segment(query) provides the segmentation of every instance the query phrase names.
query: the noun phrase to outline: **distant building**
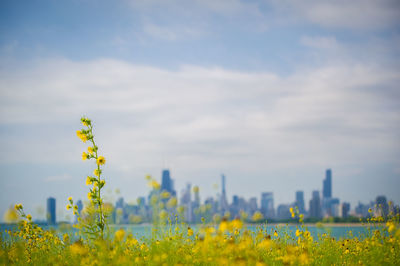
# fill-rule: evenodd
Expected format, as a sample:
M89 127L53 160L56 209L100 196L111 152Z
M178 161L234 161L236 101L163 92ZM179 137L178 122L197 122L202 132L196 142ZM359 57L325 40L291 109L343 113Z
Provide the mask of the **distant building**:
M81 214L83 207L83 205L82 200L78 200L76 204L78 208L78 210L77 210L79 215ZM75 216L75 222L78 222L78 216Z
M191 185L189 182L186 187L187 188L182 191L181 201L181 205L185 207L184 214L184 218L186 222L190 223L193 221L192 216L192 210L191 191Z
M290 207L292 206L285 204L279 204L277 208L277 215L276 215L278 219L289 219L291 218Z
M331 169L327 169L326 172L326 176L324 180L323 181L323 198L331 198L332 196L332 173Z
M50 225L55 225L56 223L56 199L51 197L47 199L47 223Z
M310 200L309 213L309 217L316 218L320 218L322 217L321 202L320 198L319 191L313 191L312 195L312 199Z
M166 170L163 170L162 175L161 191L165 191L169 192L172 196L176 196L176 191L174 190L174 186L173 181L170 176L170 172L167 168Z
M304 196L304 192L302 191L296 191L296 196L295 207L296 205L299 210L299 213L302 214L306 213L305 212Z
M226 194L225 181L225 177L223 173L221 176L222 188L222 192L220 202L220 211L222 215L228 210L228 204Z
M373 208L373 204L372 202L369 204L364 204L360 202L359 202L357 206L355 208L355 213L360 217L366 217L370 216L370 213L368 212L369 208Z
M265 192L261 194L261 211L265 218L273 218L275 217L274 206L273 193L271 192Z
M341 205L341 214L340 216L344 218L347 218L349 216L350 208L350 203L346 202L343 202Z
M376 215L379 216L384 216L384 217L388 215L389 209L389 208L386 197L384 196L377 196L375 203L377 207L376 211Z
M248 211L251 216L258 210L257 202L257 198L255 197L253 197L249 199L249 209Z

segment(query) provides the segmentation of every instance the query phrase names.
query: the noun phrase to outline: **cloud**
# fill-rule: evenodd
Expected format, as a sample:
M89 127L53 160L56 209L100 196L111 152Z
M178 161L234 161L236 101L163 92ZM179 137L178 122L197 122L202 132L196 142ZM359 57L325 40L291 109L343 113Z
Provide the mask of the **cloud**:
M37 62L29 66L19 66L18 70L2 68L0 123L5 128L15 125L29 125L34 137L26 138L26 143L19 143L20 136L5 135L2 139L3 152L0 156L3 161L60 160L72 160L79 147L73 134L68 135L63 126L59 129L48 126L42 130L35 128L53 124L68 124L85 114L95 119L101 140L114 164L129 171L135 167L150 167L164 155L187 169L228 167L234 165L244 171L259 171L262 164L277 168L290 162L292 165L323 164L327 161L345 162L354 160L367 162L380 161L393 162L399 147L397 140L400 122L398 101L400 96L396 87L400 80L398 72L372 65L336 65L321 67L317 69L300 69L292 75L283 77L270 72L255 73L234 71L217 67L212 68L184 65L176 71L138 65L116 60L107 59L79 62L62 59L50 59ZM62 144L49 145L45 143L57 141L54 136L67 138ZM52 156L60 150L70 150L57 157ZM304 157L304 151L313 151ZM30 153L30 149L41 155Z
M389 27L400 23L400 3L395 0L385 0L381 1L369 0L362 0L348 1L344 0L336 1L322 0L324 1L312 0L298 2L290 1L277 1L273 0L268 2L281 14L286 14L286 18L290 18L294 16L301 20L305 20L323 27L332 28L340 28L358 30L375 30ZM288 11L291 15L287 15Z

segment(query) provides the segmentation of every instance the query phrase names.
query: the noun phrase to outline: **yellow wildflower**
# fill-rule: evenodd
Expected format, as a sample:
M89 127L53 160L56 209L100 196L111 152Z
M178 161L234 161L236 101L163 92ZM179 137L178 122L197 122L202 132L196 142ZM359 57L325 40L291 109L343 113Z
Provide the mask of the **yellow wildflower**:
M69 198L68 196L68 201L72 202L71 201L73 200L71 196Z
M98 177L100 176L101 172L101 170L97 169L94 170L94 175Z
M160 184L156 181L154 179L151 183L151 187L154 187L152 188L156 190L160 189Z
M188 229L188 234L187 232L188 236L192 236L193 235L193 231L189 226Z
M82 154L82 160L85 161L87 159L88 155L88 153L87 155L84 151Z
M87 197L90 201L92 198L92 193L90 192L88 192Z
M82 133L82 132L78 130L76 133L79 138L84 142L86 142L88 140L87 135Z
M116 231L115 234L115 240L119 242L122 241L125 235L125 231L122 229L120 229Z
M66 207L67 210L71 209L71 205L68 204Z
M86 185L91 185L92 183L91 178L88 176L86 180Z
M104 157L103 156L99 156L97 159L97 164L100 165L104 165L106 161Z
M89 154L93 154L94 152L94 148L90 146L88 148L88 152Z
M166 191L163 191L161 194L161 198L166 199L170 197L170 193Z
M29 214L25 216L27 217L26 218L29 220L33 219L31 218L33 217Z

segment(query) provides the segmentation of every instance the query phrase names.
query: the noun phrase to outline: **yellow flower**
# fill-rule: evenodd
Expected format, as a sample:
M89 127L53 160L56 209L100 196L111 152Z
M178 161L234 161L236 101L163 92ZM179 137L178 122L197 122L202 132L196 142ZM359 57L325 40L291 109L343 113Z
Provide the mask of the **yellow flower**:
M163 191L161 194L161 198L166 199L170 197L170 193L167 191Z
M297 229L295 235L296 233L296 237L299 237L301 233L301 231Z
M31 218L33 217L29 214L25 216L27 217L26 218L29 220L33 219Z
M92 198L92 193L90 192L88 192L87 197L90 201Z
M194 186L193 188L193 192L196 193L200 192L199 191L199 187L198 186Z
M72 196L68 197L68 201L71 201L69 202L73 201L72 197L70 197Z
M152 187L156 190L160 189L160 185L157 181L153 180L151 183L151 187Z
M88 140L87 135L82 133L82 132L78 130L76 133L79 138L84 142L86 142Z
M91 185L92 183L91 178L88 176L86 180L86 185Z
M263 219L264 218L261 212L257 211L253 214L252 219L253 221L257 222Z
M177 199L176 197L172 197L172 198L168 200L167 205L168 208L172 208L176 206L177 204Z
M71 209L71 205L68 204L66 207L67 210Z
M115 234L115 240L120 242L121 241L123 240L125 233L126 232L122 229L120 229L116 231Z
M94 152L94 148L90 146L88 148L88 152L89 154L93 154Z
M104 157L103 156L99 156L97 159L97 164L100 165L104 165L106 161Z
M193 235L193 231L189 226L188 228L188 236L192 236Z
M95 169L94 171L94 175L98 177L100 176L101 172L101 170Z
M82 160L85 161L87 159L88 155L88 153L87 155L84 151L82 154Z

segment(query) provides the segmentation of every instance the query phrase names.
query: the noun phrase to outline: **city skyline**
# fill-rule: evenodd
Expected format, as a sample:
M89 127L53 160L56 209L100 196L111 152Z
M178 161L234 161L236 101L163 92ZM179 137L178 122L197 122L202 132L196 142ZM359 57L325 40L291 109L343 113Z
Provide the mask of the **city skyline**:
M186 189L182 190L179 195L174 188L174 180L171 176L169 169L163 169L160 180L160 188L158 193L168 192L169 197L165 198L161 197L161 202L167 205L170 198L176 198L179 206L184 206L185 210L183 214L185 221L191 223L195 222L197 223L201 222L202 214L195 213L203 206L210 205L212 210L211 214L218 214L222 216L230 212L230 218L240 217L243 210L250 217L258 210L266 220L283 220L291 218L290 208L297 208L300 214L304 214L306 218L322 219L328 217L367 217L370 213L369 209L376 209L377 205L383 205L382 210L384 215L388 215L388 202L392 202L394 208L399 208L398 203L392 201L384 195L377 195L375 199L365 202L358 201L357 205L352 205L345 200L332 197L332 169L326 169L321 190L313 190L308 204L305 203L304 196L304 191L299 190L295 192L295 196L293 201L274 205L274 192L261 192L260 197L254 196L247 199L237 194L233 195L231 202L226 196L226 179L224 174L221 174L221 189L219 194L217 191L216 196L201 198L200 191L195 184L192 192L192 184L186 183ZM150 188L148 196L138 196L135 203L125 202L124 197L120 197L114 202L107 201L115 206L114 212L111 217L114 222L121 223L129 223L128 215L133 215L147 217L152 217L147 212L149 211L151 198L154 194L156 190ZM52 197L47 198L46 216L47 224L53 225L61 221L66 221L73 222L77 220L63 217L58 221L56 217L56 199ZM79 214L83 208L82 199L77 200ZM117 219L115 213L118 209L122 210L122 218ZM43 222L40 217L36 217L36 221ZM127 207L129 212L124 213ZM142 219L135 222L143 222ZM145 219L144 222L152 222Z

